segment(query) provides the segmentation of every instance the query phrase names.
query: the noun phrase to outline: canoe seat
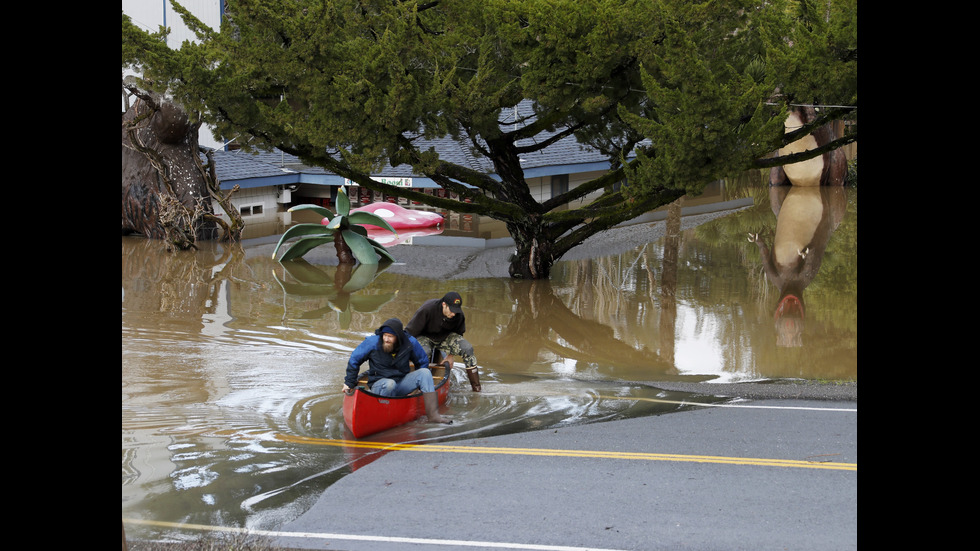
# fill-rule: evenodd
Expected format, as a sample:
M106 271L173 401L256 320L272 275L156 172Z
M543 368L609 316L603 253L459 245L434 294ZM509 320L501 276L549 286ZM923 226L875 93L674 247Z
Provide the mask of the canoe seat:
M432 372L434 385L438 386L441 381L448 375L447 371L442 364L430 364L429 368ZM357 386L365 390L370 391L370 387L368 383L368 372L366 371L360 373L357 380ZM437 350L433 356L438 359L443 359L442 356L441 351ZM444 357L451 363L455 360L451 355ZM409 394L410 395L420 394L420 392L416 390Z
M454 362L454 358L452 355L446 354L440 349L433 350L432 362L429 367L432 372L434 383L436 386L448 375L447 370L443 367L442 363L448 360L451 366Z

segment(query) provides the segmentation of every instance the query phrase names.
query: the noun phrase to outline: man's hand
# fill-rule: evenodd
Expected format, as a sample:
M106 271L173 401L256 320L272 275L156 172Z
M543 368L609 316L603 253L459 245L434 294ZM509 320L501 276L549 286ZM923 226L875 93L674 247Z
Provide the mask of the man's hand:
M345 383L343 386L343 391L345 394L349 394L352 393L352 389Z

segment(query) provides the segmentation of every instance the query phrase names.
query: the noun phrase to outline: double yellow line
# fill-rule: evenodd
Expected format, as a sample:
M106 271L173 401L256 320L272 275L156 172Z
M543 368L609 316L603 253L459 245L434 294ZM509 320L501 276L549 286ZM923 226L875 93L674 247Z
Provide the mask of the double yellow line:
M411 444L316 438L281 434L277 434L275 439L291 443L368 449L448 453L491 454L591 458L709 463L779 467L857 471L857 463L837 463L825 460L795 460L692 455L625 452L525 448L513 448L443 445L437 444ZM825 458L829 456L819 456Z

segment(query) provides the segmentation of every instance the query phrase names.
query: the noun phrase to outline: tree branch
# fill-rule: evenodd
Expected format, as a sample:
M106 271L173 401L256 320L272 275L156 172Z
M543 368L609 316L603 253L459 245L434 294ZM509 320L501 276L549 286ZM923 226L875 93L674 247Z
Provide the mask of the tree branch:
M662 192L652 195L643 200L634 202L627 208L617 207L622 210L616 215L615 208L601 209L608 212L603 217L592 219L589 223L579 225L576 229L556 240L552 250L556 258L560 258L565 253L583 242L588 238L595 234L613 227L673 201L685 194L685 190L663 190Z
M814 149L787 155L757 159L751 163L751 168L759 169L785 165L803 161L816 157L830 151L836 150L850 143L857 141L858 137L857 132L842 137Z

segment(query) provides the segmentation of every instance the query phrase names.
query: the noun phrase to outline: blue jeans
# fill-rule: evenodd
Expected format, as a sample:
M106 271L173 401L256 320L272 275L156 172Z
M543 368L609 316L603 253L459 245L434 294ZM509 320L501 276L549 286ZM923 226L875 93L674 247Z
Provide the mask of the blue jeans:
M383 396L401 396L406 395L417 389L424 393L431 392L435 392L434 383L431 371L427 368L420 368L411 372L396 383L393 379L387 378L380 379L372 384L371 391L374 393Z

